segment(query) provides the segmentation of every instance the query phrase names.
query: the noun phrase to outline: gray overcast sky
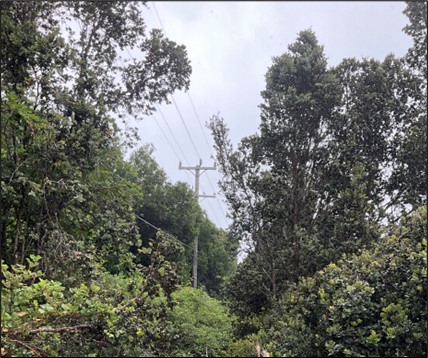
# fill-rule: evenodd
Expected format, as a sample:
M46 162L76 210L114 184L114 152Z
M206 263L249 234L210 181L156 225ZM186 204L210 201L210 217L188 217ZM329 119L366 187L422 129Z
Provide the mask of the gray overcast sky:
M174 98L199 152L204 165L212 165L213 142L204 122L219 112L230 128L230 137L235 146L242 137L255 133L258 129L260 112L258 106L261 102L260 92L264 89L264 76L274 57L287 52L287 46L296 40L299 31L310 28L314 31L327 56L330 66L337 65L344 58L353 57L360 59L364 57L382 60L391 52L399 57L404 55L412 43L411 38L401 31L407 23L407 18L402 12L406 6L404 2L260 2L163 2L154 2L168 38L186 46L192 69L191 83L189 92L199 118L205 132L205 138L186 92L174 93ZM162 133L152 116L133 124L138 127L141 143L152 143L155 148L154 157L167 174L172 182L181 181L194 185L193 175L183 170L178 170L178 160L168 143L169 140L184 165L197 165L199 159L173 103L160 107L188 161L182 155L159 113L154 115L168 139ZM217 186L220 175L217 171L209 171L201 176L201 193L213 194L212 185L217 193L217 199L205 199L200 202L213 223L225 229L231 221L225 217L227 210ZM144 11L148 28L162 28L154 9L153 2L148 2L149 9Z

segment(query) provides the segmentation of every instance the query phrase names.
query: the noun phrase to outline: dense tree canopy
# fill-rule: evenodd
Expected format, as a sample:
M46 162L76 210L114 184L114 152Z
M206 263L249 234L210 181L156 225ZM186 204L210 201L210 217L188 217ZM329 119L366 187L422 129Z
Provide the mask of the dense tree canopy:
M426 313L428 288L427 283L427 234L426 221L426 205L410 217L403 218L398 226L394 228L388 235L375 243L371 249L365 249L356 254L343 256L337 264L331 263L310 278L302 278L299 283L286 293L267 319L267 341L273 343L271 349L278 350L282 356L412 356L416 357L425 355L427 338Z
M58 245L58 240L70 246L68 235L77 244L92 235L87 241L100 247L105 245L108 237L122 237L124 242L135 239L135 226L132 222L132 210L135 196L128 181L121 181L120 172L126 172L119 149L114 118L124 109L147 112L152 110L153 103L167 100L167 95L176 89L188 87L190 68L184 47L174 44L155 31L147 35L137 2L88 3L84 2L7 2L2 5L2 61L2 151L4 195L2 237L9 239L2 241L6 262L22 263L28 254L46 252L46 245ZM120 66L119 51L135 46L140 49L144 62ZM73 237L73 220L79 225L86 225L77 237ZM79 24L80 31L76 33L71 24L71 20ZM118 222L114 227L107 227L109 222ZM115 82L118 76L122 77L121 85ZM83 198L92 194L93 201ZM88 216L92 209L99 212ZM130 86L141 81L141 86ZM104 221L103 230L98 226ZM111 196L112 191L120 195ZM44 257L40 263L46 264Z
M229 205L232 224L227 230L218 229L208 218L188 184L171 182L154 158L151 145L137 145L132 129L121 138L117 123L127 114L138 118L151 113L175 91L189 88L191 69L185 46L170 41L160 30L147 31L142 12L143 1L84 2L10 1L1 3L1 243L1 356L260 356L262 348L277 356L426 356L427 325L426 194L426 83L427 31L426 2L408 2L404 12L410 21L403 31L413 38L413 45L402 59L389 54L384 60L347 58L329 69L324 51L313 31L303 30L283 55L275 57L266 74L266 85L262 93L260 131L242 139L235 150L230 143L226 121L215 115L209 124L223 177L220 184ZM190 287L194 237L199 237L198 290ZM239 241L249 249L240 265L235 264ZM132 49L136 59L126 60L121 56ZM128 160L125 151L136 147Z
M397 221L401 215L426 204L426 74L422 71L426 63L426 3L408 3L405 13L409 16L410 24L403 30L414 38L414 45L403 60L390 55L382 61L371 59L345 59L337 66L328 69L323 49L312 31L303 30L285 54L273 58L273 63L266 73L266 87L262 93L261 120L258 132L241 140L235 150L229 141L227 125L221 117L214 116L209 124L214 137L218 160L223 176L221 186L228 201L233 219L231 233L249 247L248 255L232 279L228 289L234 311L244 319L272 304L277 297L301 277L311 275L326 265L337 260L345 253L354 253L362 247L375 244L382 234L382 227L385 223ZM253 331L252 324L248 324L241 333Z
M137 117L142 113L148 114L174 90L188 88L191 70L185 47L170 41L158 29L146 33L140 2L29 2L2 2L1 53L2 116L1 129L1 189L2 329L1 355L94 356L124 355L128 356L161 355L174 347L172 322L168 318L174 303L172 292L190 280L191 249L182 244L191 243L197 233L202 233L200 284L213 294L221 295L222 279L233 271L235 249L224 232L214 227L197 203L190 188L183 183L170 184L146 147L136 150L129 161L123 158L127 142L120 142L116 121L121 119L125 111ZM120 54L129 49L140 52L137 60L126 63ZM137 217L143 217L163 230L148 231ZM219 252L225 256L219 262Z

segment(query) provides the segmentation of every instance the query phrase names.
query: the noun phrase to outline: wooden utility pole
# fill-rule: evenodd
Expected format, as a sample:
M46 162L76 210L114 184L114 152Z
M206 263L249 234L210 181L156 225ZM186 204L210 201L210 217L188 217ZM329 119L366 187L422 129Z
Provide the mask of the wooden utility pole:
M192 167L183 167L180 161L179 164L179 170L190 170L195 176L195 196L199 202L199 198L215 198L215 195L199 194L199 183L200 175L204 173L205 171L210 170L216 170L216 164L212 167L202 167L202 161L200 158L199 165ZM194 241L193 259L192 270L192 275L193 287L197 289L197 275L198 253L198 237L196 237ZM194 170L196 172L191 171Z

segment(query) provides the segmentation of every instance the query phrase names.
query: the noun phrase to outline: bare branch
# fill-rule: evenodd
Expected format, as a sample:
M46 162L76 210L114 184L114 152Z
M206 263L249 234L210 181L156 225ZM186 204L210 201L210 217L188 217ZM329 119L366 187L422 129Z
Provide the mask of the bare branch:
M16 339L10 339L10 342L14 342L19 344L31 350L36 356L41 357L41 353L38 350L24 342Z
M73 331L88 328L93 328L93 326L91 325L86 324L83 324L79 325L66 327L52 328L47 327L35 329L29 331L30 334L35 334L47 332L54 333L60 332Z

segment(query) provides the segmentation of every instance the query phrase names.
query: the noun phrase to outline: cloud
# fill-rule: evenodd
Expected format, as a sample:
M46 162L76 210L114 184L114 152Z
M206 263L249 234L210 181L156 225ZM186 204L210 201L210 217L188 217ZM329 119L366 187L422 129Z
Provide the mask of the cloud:
M229 125L232 142L237 143L242 137L256 132L259 124L260 91L264 89L264 76L273 58L287 51L287 46L295 41L299 31L310 28L315 32L324 49L331 66L338 64L344 57L373 57L381 60L391 52L402 57L411 45L411 39L401 31L408 19L402 14L406 3L398 2L157 2L156 7L168 37L179 44L186 46L193 70L191 81L190 93L202 124L219 111ZM179 180L190 182L183 172L179 170L176 159L151 118L137 124L143 142L152 142L156 148L155 157L173 181ZM174 97L206 165L210 165L210 151L201 132L186 93L175 93ZM175 135L180 142L192 166L200 161L192 146L174 105L161 107ZM201 203L216 224L212 209L221 221L220 225L225 228L228 222L214 200L209 206L208 199ZM151 1L149 3L150 10L146 10L148 27L161 28ZM220 178L219 173L209 172L209 176L217 191L216 183ZM206 178L201 177L202 188L208 193L212 191ZM158 114L163 130L169 134ZM223 213L227 208L222 204Z

